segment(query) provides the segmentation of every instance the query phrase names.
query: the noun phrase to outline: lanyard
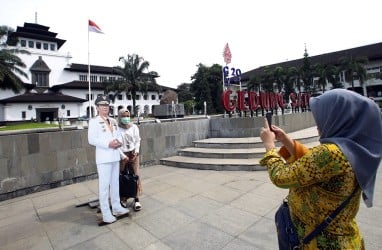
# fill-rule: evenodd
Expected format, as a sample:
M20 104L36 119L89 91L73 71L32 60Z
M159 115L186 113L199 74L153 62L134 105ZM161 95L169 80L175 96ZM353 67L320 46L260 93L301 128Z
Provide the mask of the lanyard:
M112 134L113 134L113 126L111 124L110 120L107 118L103 118L105 117L100 116L101 118L105 123Z

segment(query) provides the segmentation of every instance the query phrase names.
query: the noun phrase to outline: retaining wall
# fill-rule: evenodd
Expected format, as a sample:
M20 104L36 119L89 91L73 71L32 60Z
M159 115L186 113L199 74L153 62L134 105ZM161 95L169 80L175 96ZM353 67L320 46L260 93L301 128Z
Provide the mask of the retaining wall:
M71 129L62 130L50 129L45 130L41 129L27 132L23 131L12 132L16 134L0 133L0 201L15 197L59 186L95 178L97 178L95 161L94 148L88 144L87 135L87 129ZM207 118L191 120L180 120L169 122L153 123L144 123L139 125L140 132L142 140L140 153L141 167L145 167L159 163L160 158L175 155L180 148L191 146L193 141L212 137L245 137L258 136L260 128L264 122L262 116L252 118ZM288 132L314 126L314 122L310 112L274 116L274 123Z

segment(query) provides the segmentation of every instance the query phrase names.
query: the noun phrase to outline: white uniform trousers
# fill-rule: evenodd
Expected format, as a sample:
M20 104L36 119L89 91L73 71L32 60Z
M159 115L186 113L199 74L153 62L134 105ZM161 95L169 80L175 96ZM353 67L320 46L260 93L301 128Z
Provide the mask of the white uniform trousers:
M103 216L107 216L111 215L111 212L109 204L109 190L110 192L110 199L113 210L117 209L117 210L121 207L120 203L119 188L119 161L115 162L97 164L98 177L99 183L99 198L100 208Z

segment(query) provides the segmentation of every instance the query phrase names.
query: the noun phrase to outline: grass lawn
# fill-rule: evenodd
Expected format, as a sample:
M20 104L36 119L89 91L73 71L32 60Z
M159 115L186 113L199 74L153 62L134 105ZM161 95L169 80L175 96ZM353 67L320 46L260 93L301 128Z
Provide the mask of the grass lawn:
M10 125L0 126L0 131L20 130L26 129L45 128L49 128L60 127L57 125L49 124L32 122L28 122L26 123L14 124Z

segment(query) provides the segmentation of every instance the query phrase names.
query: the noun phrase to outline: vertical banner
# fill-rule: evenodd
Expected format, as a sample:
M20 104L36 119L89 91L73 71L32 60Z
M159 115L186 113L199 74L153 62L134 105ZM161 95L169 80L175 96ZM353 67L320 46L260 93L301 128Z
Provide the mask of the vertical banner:
M227 42L224 48L223 54L224 60L226 64L226 65L230 63L231 63L231 61L232 55L228 44Z

